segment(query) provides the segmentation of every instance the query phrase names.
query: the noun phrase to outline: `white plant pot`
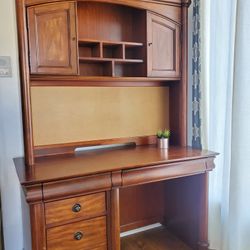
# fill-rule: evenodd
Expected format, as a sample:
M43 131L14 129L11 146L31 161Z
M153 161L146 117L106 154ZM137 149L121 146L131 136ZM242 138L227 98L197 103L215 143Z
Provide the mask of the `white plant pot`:
M169 147L169 139L168 138L164 138L160 139L158 137L158 147L162 149L168 149Z

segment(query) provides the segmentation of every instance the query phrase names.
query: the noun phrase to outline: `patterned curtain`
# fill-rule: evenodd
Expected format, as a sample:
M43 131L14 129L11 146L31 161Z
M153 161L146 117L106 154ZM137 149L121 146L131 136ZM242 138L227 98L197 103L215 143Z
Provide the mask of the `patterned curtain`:
M201 97L200 86L200 75L201 71L200 54L200 0L194 0L193 3L193 26L192 47L193 51L192 62L192 75L193 79L192 86L192 146L195 148L202 148L201 141L201 130L200 107L200 101Z

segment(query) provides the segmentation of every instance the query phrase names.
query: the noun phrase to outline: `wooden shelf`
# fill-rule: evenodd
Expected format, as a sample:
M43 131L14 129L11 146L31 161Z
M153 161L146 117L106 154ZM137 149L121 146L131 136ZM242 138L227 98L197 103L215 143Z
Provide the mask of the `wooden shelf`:
M79 39L78 41L79 45L84 45L88 44L90 45L94 44L98 44L100 43L106 45L123 45L123 44L127 47L139 47L143 46L143 43L134 42L120 41L115 41L103 40L87 39Z
M143 64L145 59L142 52L143 43L134 42L116 41L101 40L87 39L79 39L78 43L79 45L79 58L80 66L79 64L80 72L80 76L99 76L126 77L141 76L145 74L142 72L144 67ZM137 64L137 66L129 66L132 64Z
M35 82L39 82L48 81L48 82L43 84L53 84L54 81L58 81L79 82L132 82L130 81L137 82L158 82L171 81L175 81L180 80L180 77L161 77L163 78L157 77L99 77L93 76L88 77L78 76L50 76L38 75L34 75L30 78L33 85L40 84Z
M95 63L106 62L111 62L124 64L129 63L127 64L138 63L143 63L143 60L139 59L122 59L106 58L90 57L80 57L79 60L81 62L90 62L94 63L97 62Z
M120 63L121 64L126 63L124 64L128 63L127 64L139 63L143 63L143 60L139 59L117 59L113 61L116 63Z
M95 63L108 62L112 62L112 59L107 58L91 57L79 57L79 61L82 62L90 62L94 63L97 62Z
M53 76L33 75L31 78L31 86L34 87L58 86L75 86L88 87L90 86L99 87L103 86L108 87L145 87L168 86L176 85L176 81L180 80L180 78L164 78L142 77L122 77L100 76L92 76L94 77L88 76Z
M121 238L121 250L139 250L143 249L152 250L158 249L156 250L190 250L192 249L174 235L168 231L164 226L146 231Z

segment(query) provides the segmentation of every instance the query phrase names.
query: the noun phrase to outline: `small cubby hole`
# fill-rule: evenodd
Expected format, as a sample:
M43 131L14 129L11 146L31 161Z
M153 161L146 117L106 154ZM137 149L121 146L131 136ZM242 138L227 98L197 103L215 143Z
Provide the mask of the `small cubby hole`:
M112 62L89 62L85 61L87 62L81 62L79 67L80 69L80 75L83 76L112 76L113 74L112 66Z
M100 43L96 42L79 41L79 56L80 58L83 57L99 58L101 55L101 48Z
M123 57L123 48L122 44L108 44L103 43L103 58L109 58L122 59Z
M114 68L114 76L119 77L143 77L144 75L144 67L143 63L126 63L116 62Z
M139 59L144 58L143 54L144 48L143 46L137 46L129 45L125 45L125 58L128 59Z

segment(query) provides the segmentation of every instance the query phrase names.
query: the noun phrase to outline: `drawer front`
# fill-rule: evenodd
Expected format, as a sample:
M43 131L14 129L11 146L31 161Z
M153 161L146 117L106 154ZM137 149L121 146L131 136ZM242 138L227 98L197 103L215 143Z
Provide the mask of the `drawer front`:
M200 160L196 160L183 162L179 163L175 163L150 167L141 168L129 170L124 170L122 174L122 186L130 186L147 183L152 182L160 181L169 179L182 177L205 173L207 171L206 160L202 159Z
M107 250L107 245L106 222L106 217L104 216L95 219L83 221L62 226L53 228L47 230L47 244L48 250L70 250L68 249L77 250L91 250L95 249L99 250Z
M73 198L60 201L50 202L45 204L46 222L48 224L58 223L69 220L73 219L82 218L88 218L100 216L105 214L106 210L105 193L101 193Z

